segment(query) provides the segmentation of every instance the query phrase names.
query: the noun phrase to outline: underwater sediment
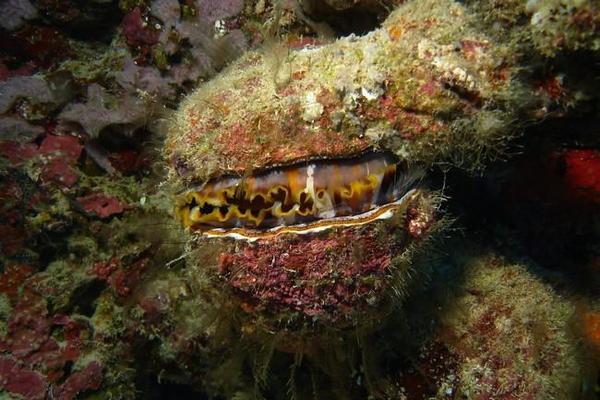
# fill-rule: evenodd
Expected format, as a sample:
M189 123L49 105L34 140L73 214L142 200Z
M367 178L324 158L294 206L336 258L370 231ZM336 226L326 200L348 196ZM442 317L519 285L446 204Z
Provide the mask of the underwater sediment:
M592 398L597 394L598 296L591 288L598 282L596 245L600 164L597 137L591 127L597 126L600 11L593 1L291 1L117 1L81 3L19 0L2 3L3 50L0 54L0 218L0 390L9 398L163 398L171 396L248 399L370 398L565 399Z

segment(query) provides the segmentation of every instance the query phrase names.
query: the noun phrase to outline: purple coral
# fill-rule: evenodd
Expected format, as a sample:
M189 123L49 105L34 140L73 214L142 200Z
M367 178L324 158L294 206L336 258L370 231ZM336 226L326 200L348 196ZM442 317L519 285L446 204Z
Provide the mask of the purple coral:
M243 5L243 0L224 0L220 1L197 1L198 13L201 18L213 24L217 20L231 17L241 13Z
M168 74L169 81L176 85L180 85L187 81L194 81L201 77L207 77L213 74L224 65L237 57L247 46L247 41L243 33L238 30L223 33L222 37L215 38L214 24L217 19L232 17L241 13L243 4L242 0L231 0L220 2L196 2L197 15L190 20L184 20L180 17L181 9L177 1L171 0L157 0L151 4L151 14L163 22L162 30L159 37L159 42L166 54L172 55L179 52L187 56L183 62L172 65ZM188 45L192 47L188 50L184 49ZM174 31L178 35L173 35Z
M37 17L37 9L33 6L29 0L4 0L0 6L0 27L10 31L20 28L26 21Z
M125 61L123 69L117 74L116 79L117 83L123 88L129 92L134 92L139 89L153 95L169 98L175 93L174 88L170 83L168 79L162 77L160 71L153 67L148 66L142 67L137 65L129 56Z
M84 129L86 133L92 136L98 136L103 129L112 125L119 125L125 128L126 131L131 132L147 123L149 117L148 104L138 97L132 94L126 94L119 98L109 94L105 88L98 84L92 84L88 87L87 100L85 103L79 103L71 104L62 111L59 116L59 120L63 123L75 123L79 125Z
M26 76L22 77L14 77L5 82L0 85L0 114L6 113L15 103L18 99L26 99L37 104L46 103L53 103L55 98L47 82L42 78L34 76Z
M22 143L31 141L44 132L44 128L40 126L32 124L22 119L11 116L2 116L0 119L0 136L2 140L9 140Z

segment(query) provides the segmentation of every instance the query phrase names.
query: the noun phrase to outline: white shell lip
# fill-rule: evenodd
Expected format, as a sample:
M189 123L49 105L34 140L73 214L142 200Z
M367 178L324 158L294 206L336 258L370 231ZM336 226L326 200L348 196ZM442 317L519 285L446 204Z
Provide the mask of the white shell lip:
M368 211L364 213L351 216L320 220L313 223L301 224L286 226L280 226L262 231L253 230L242 228L227 229L217 228L206 230L201 232L197 232L199 236L210 238L231 238L235 240L241 240L249 242L254 242L261 239L272 238L285 234L303 235L313 233L321 232L336 227L360 226L365 225L378 220L383 220L391 218L404 205L418 196L421 191L415 188L410 190L401 198L393 202L389 203Z

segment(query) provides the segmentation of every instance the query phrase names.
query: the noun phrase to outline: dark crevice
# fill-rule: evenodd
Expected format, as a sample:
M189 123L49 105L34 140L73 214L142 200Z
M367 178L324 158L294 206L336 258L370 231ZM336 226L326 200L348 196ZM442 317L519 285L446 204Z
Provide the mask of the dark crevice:
M302 9L306 17L317 23L324 23L333 30L334 34L339 37L352 34L359 35L364 35L378 28L389 12L382 2L360 2L344 9L335 9L322 0L303 0L301 3Z
M71 312L83 315L88 317L92 317L96 308L96 301L106 286L105 282L98 280L94 280L86 284L77 288L71 297L67 308Z
M481 176L475 176L455 168L446 174L439 172L430 177L441 187L445 186L444 194L449 198L446 208L450 214L458 218L457 224L475 235L482 246L494 246L505 256L515 262L534 263L553 276L557 273L562 277L560 282L550 282L586 293L591 291L597 280L589 280L589 271L597 254L593 244L597 242L595 225L599 206L589 193L570 186L567 163L572 152L591 152L600 147L600 142L596 135L591 134L598 122L596 118L568 118L556 120L549 120L528 128L522 138L512 145L518 154L509 161L492 163Z
M165 400L169 399L186 400L204 400L209 398L206 395L194 389L193 386L161 380L157 376L143 376L135 387L142 393L138 398L150 400Z
M88 1L84 0L54 1L43 0L38 2L38 6L40 10L42 22L56 27L60 27L62 31L77 40L90 41L98 41L109 44L121 22L123 16L117 1L103 2Z

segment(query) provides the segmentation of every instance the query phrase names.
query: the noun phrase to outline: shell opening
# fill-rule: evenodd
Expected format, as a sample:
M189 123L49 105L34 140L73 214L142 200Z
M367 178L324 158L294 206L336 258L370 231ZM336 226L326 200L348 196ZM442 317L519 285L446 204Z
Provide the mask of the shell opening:
M194 188L178 196L176 200L175 214L184 227L205 233L226 236L228 229L241 235L246 231L250 237L260 236L262 232L269 234L287 227L286 231L299 233L314 231L315 227L360 224L382 217L400 206L414 193L424 174L423 169L409 166L387 153L369 153L358 157L340 160L320 160L269 169L248 177L225 177L212 180L200 188Z

